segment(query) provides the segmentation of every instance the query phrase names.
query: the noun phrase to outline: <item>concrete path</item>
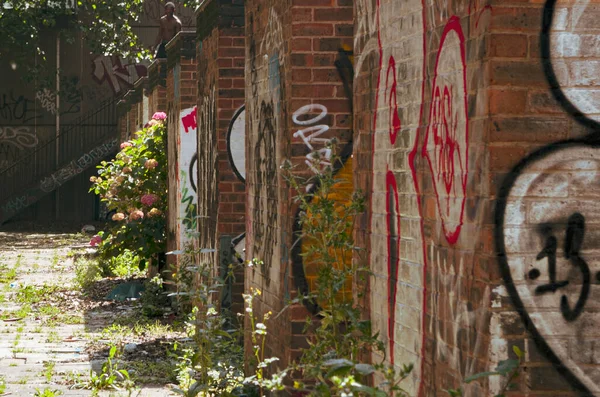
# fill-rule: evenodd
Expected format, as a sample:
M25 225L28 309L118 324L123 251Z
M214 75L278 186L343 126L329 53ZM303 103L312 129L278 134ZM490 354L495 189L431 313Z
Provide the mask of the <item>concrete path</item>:
M63 396L92 396L92 391L73 388L90 377L90 368L99 369L105 360L90 360L90 341L98 341L101 330L110 324L116 314L114 305L110 305L110 310L103 310L103 305L97 303L93 309L87 306L74 282L75 275L72 256L73 248L82 253L90 238L82 235L14 233L0 232L0 377L7 384L3 395L16 396L35 396L36 390L42 391L46 389L61 391ZM44 285L56 288L47 287L48 296L42 296L43 302L32 304L18 300L18 291L27 291L26 286L36 286L31 291L45 291ZM166 386L145 387L131 395L143 396L164 396L173 395ZM100 395L127 395L127 392L101 392ZM123 306L122 310L129 310L128 306Z

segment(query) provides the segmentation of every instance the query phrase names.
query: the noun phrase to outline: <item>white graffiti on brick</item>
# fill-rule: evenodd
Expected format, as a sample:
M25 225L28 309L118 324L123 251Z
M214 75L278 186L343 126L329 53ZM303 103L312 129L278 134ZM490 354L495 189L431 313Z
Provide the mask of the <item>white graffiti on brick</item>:
M434 246L430 245L430 258L432 258L431 281L432 288L435 292L432 296L430 318L428 326L428 335L434 336L433 362L445 363L459 374L461 380L478 372L478 360L487 355L487 345L484 340L484 330L489 322L491 313L488 307L490 300L490 289L487 285L483 292L483 296L476 301L482 306L474 309L469 302L472 295L471 289L464 285L466 271L463 257L459 261L458 265L454 262L454 257L451 257L451 262L441 258L440 253ZM476 397L483 396L484 392L478 382L463 385L463 393L464 397ZM439 321L442 317L447 321Z
M301 139L311 152L306 157L305 162L315 174L321 173L323 168L331 165L332 150L327 146L331 140L320 136L329 130L329 126L317 123L327 116L327 108L319 104L310 104L301 107L293 114L292 119L296 125L306 127L295 132L292 137ZM312 118L304 119L304 117L316 112L318 114ZM320 145L317 148L316 144Z
M588 365L600 360L600 353L591 348L597 341L597 332L600 321L600 258L598 251L600 212L597 205L600 200L600 152L591 146L575 145L550 153L522 169L508 196L503 228L506 259L514 287L533 325L543 340L566 368L596 395L600 395L600 386L597 367ZM587 358L574 354L582 346L588 346L592 352Z
M35 133L30 130L30 127L24 126L17 127L9 126L0 127L0 144L7 144L12 146L20 150L31 148L35 147L38 143L38 139Z
M48 177L45 177L40 183L40 189L44 192L50 192L56 189L74 177L82 172L87 168L100 161L118 147L118 139L116 138L109 142L101 145L84 154L79 158L72 161Z
M246 139L245 122L246 114L245 109L239 109L236 113L231 123L228 138L228 148L230 160L235 171L244 181L246 177L246 171L245 164L246 160L245 145Z
M189 231L195 231L197 222L196 218L197 212L198 198L194 186L198 173L196 161L194 166L192 162L197 150L197 107L192 107L184 110L180 112L179 123L179 133L177 145L178 149L178 168L177 173L179 177L177 189L179 210L178 213L179 249L183 249L189 244L193 242Z
M590 0L579 0L574 4L569 0L557 0L556 2L550 38L551 61L559 84L564 94L577 109L592 120L600 121L600 46L597 45L599 24L597 16L597 3Z
M56 96L53 92L46 88L36 93L36 98L39 102L43 109L54 115L57 111L56 104Z
M272 53L278 54L280 64L283 64L285 52L283 46L284 42L283 35L283 27L280 19L274 8L271 8L268 21L266 28L266 32L260 45L260 55L274 54Z

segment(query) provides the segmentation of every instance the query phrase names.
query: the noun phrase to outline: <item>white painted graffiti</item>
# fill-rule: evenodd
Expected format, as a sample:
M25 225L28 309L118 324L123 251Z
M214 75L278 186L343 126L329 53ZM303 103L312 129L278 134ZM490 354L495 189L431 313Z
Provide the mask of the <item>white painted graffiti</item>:
M116 138L109 142L101 145L84 154L76 160L71 161L71 162L40 182L40 189L44 192L48 193L54 190L66 182L82 172L87 168L99 161L114 150L118 145L118 139Z
M276 11L272 8L271 8L265 36L261 42L260 49L260 54L278 54L280 64L284 64L284 59L283 55L285 52L283 46L284 41L283 38L283 27L280 19Z
M34 132L31 132L30 128L25 126L18 127L6 126L4 127L0 127L0 144L7 144L11 145L20 150L31 148L35 147L38 143L38 139Z
M180 112L180 120L178 142L178 159L177 163L178 169L178 199L179 211L178 228L180 236L179 240L180 244L179 248L182 249L192 242L192 238L190 237L189 230L196 231L197 219L196 220L198 200L196 191L197 169L197 161L194 161L197 149L197 107L192 107L184 110Z
M321 135L328 131L330 127L323 124L313 126L327 116L327 108L319 104L310 104L301 107L294 113L292 118L295 124L302 126L310 126L297 131L293 135L294 138L300 138L311 151L307 156L305 162L313 172L317 174L321 173L322 169L326 167L331 165L332 150L327 147L317 149L313 144L318 143L326 147L331 140L326 138L320 138ZM320 112L317 116L301 121L300 117L310 114L316 111ZM317 169L317 164L321 169Z
M55 115L57 110L56 103L56 96L53 92L46 88L36 93L36 98L44 109L54 115Z
M147 75L147 69L145 65L132 63L126 64L117 56L99 56L93 60L93 77L99 85L106 81L107 81L115 95L122 91L122 84L126 87L131 87L138 79Z

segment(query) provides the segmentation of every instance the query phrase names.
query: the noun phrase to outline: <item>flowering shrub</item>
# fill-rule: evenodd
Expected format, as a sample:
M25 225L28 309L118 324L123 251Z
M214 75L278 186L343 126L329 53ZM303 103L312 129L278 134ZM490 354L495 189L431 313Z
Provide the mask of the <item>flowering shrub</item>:
M100 254L106 257L118 256L128 250L135 252L142 260L142 266L149 259L166 250L165 217L167 202L167 162L165 146L166 127L163 122L167 116L161 112L155 114L148 127L136 133L134 139L121 144L120 151L111 162L103 161L98 168L98 177L91 177L92 186L90 190L101 196L102 201L106 201L109 211L115 211L111 221L115 222L106 232L94 237L90 243L98 246Z

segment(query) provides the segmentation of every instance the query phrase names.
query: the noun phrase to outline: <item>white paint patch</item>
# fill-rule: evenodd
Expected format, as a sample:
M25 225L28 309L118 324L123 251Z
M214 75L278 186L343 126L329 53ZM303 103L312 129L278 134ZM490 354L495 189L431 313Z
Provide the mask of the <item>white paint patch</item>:
M246 114L244 109L240 112L235 114L238 116L233 119L230 128L228 147L231 158L232 165L237 173L245 180L246 178L246 169L245 165L246 161L245 144L246 139L245 124L245 118Z

